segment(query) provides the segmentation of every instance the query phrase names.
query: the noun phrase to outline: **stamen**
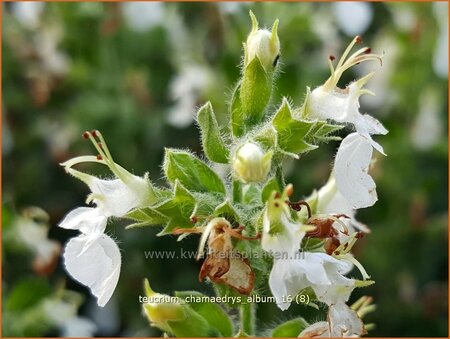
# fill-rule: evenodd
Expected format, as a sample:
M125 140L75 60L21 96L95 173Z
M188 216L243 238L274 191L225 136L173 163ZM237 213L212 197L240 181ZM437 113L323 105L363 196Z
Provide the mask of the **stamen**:
M98 138L99 139L106 154L110 160L113 165L114 163L113 158L110 152L104 139L102 135L99 131L95 131Z
M84 139L89 139L89 137L90 133L87 131L83 133L82 136Z
M109 160L102 148L99 145L95 139L92 133L89 133L89 139L92 143L99 154L100 155L101 155L106 164L109 166Z
M352 41L347 47L340 59L337 66L336 65L336 69L340 68L343 64L351 50L356 43L360 43L362 40L360 36L356 36Z
M355 265L358 269L362 275L364 281L370 279L370 277L364 268L361 264L357 259L353 257L354 256L348 253L338 257L341 259L343 259L349 261Z
M361 42L363 41L361 36L356 36L355 38L355 42L359 44L359 43L363 43Z
M330 55L329 58L330 61L334 61L336 59L334 55Z
M103 158L99 153L96 158L98 159L96 160L103 160Z
M293 186L294 185L290 184L286 186L285 190L285 194L288 198L289 197L293 194L294 191Z
M307 202L303 200L300 200L300 201L293 203L288 202L288 205L293 209L296 211L300 211L301 210L301 206L306 206L306 207L308 211L308 219L310 219L312 215L312 211L311 208Z
M208 240L209 236L216 224L215 222L210 221L206 226L203 231L201 238L200 238L197 256L197 258L195 259L199 260L203 255L204 250L206 245L206 241Z
M224 231L228 233L232 236L238 239L243 240L258 240L261 238L261 234L258 234L254 237L243 236L243 235L239 233L235 230L227 226L223 228Z
M368 47L364 52L366 54L367 54L371 53L372 49Z

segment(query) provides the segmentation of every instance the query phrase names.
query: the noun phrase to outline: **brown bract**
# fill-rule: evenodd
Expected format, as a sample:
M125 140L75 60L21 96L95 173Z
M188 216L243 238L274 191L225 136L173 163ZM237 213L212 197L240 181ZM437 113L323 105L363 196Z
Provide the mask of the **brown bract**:
M254 284L254 273L250 265L249 261L236 251L234 251L231 239L232 234L237 231L230 232L231 228L228 222L222 222L216 224L211 233L208 239L208 254L200 270L199 276L199 280L202 281L207 277L213 282L226 285L242 294L248 295L253 290Z

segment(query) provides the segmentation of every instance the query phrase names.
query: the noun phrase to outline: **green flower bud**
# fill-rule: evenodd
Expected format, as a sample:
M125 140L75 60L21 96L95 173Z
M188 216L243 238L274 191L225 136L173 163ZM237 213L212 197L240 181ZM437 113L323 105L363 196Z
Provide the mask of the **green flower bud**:
M245 54L244 65L247 66L256 56L259 60L267 73L268 72L272 71L277 64L280 54L280 41L277 33L278 23L278 18L274 23L271 31L264 29L259 29L257 20L254 14L250 10L250 15L252 22L252 30L247 39L245 46Z
M237 150L233 160L233 168L235 176L244 183L255 182L261 182L265 180L270 170L273 151L269 151L264 154L262 149L257 145L255 143L247 142Z
M183 321L186 317L185 312L181 303L177 300L178 298L154 292L151 288L148 280L146 278L144 282L144 287L147 298L146 303L143 304L143 309L152 326L155 326L167 332L171 332L169 322L174 321Z
M146 295L146 300L141 300L144 302L143 307L144 313L147 317L151 325L157 327L168 334L177 337L216 337L220 336L219 330L214 326L210 324L206 318L178 296L170 296L154 292L151 288L147 278L144 282L144 288Z

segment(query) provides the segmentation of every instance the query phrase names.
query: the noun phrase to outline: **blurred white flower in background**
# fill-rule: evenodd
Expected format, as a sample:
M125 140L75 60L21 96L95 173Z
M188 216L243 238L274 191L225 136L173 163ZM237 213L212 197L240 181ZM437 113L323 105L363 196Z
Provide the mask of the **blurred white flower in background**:
M78 306L76 302L59 298L45 299L43 305L43 310L47 318L55 325L59 327L61 337L92 337L96 330L96 325L88 319L84 317L78 317L77 312Z
M23 2L17 2L12 4L12 13L19 22L25 27L31 29L35 29L39 24L41 15L45 6L45 2L35 1L25 1Z
M246 5L250 3L250 2L229 1L228 1L224 1L222 2L218 2L217 4L220 10L225 14L234 14L238 12L240 10Z
M439 77L444 78L448 78L448 16L448 2L434 2L433 5L433 9L439 25L440 31L439 36L437 40L435 49L433 57L433 67L434 71Z
M387 8L389 9L392 16L392 22L400 31L404 32L408 32L412 30L416 24L417 19L415 14L412 9L408 4L396 3L391 3Z
M196 108L198 104L198 99L203 91L211 85L213 80L213 76L208 68L200 65L191 64L183 67L178 74L170 84L170 93L171 97L175 102L174 106L168 111L168 122L175 127L182 128L189 126L194 120L196 113Z
M57 47L63 39L63 35L62 26L53 25L55 26L47 26L41 30L34 37L34 44L36 48L36 51L42 64L43 71L57 77L64 76L69 70L70 63L68 56Z
M124 17L126 23L128 27L132 30L137 32L141 32L146 31L156 26L164 25L165 21L165 11L164 4L160 2L125 2L121 3L122 13Z
M411 132L411 140L413 145L418 149L424 151L431 149L434 146L442 139L443 127L440 117L441 102L436 92L429 88L422 93L419 99L419 112L415 119Z
M361 35L367 30L371 23L373 18L373 12L372 5L367 2L357 2L353 1L351 2L336 2L332 4L333 13L339 26L346 35L349 36Z
M45 211L37 207L27 207L17 219L14 226L15 232L14 234L17 240L33 253L34 257L33 262L33 269L37 274L46 275L52 272L57 262L61 249L60 243L54 240L48 239L49 225L48 226L49 216Z

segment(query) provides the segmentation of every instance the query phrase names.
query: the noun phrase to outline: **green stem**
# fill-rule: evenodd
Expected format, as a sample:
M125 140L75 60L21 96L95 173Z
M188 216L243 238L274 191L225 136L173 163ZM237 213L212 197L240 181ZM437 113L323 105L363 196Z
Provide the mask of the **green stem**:
M255 327L255 305L252 303L244 303L246 304L241 304L240 309L241 330L246 334L252 336L256 333L254 333Z
M278 185L279 186L281 190L283 190L286 184L285 185L285 180L282 167L280 163L276 168L276 172L275 175Z
M236 203L241 203L242 201L242 184L237 180L233 179L232 185L233 189L233 202Z

